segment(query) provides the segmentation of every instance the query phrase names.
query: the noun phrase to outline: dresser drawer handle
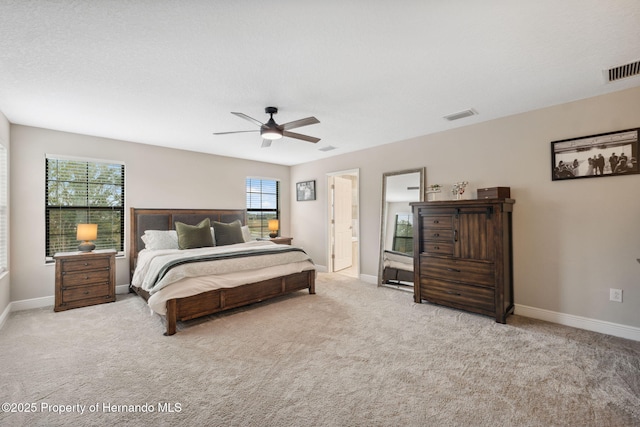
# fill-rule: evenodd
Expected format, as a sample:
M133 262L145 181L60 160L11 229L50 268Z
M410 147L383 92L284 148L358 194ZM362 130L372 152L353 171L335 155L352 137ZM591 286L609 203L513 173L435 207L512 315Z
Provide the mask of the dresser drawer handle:
M434 250L438 250L441 248L438 246L434 246Z
M448 271L459 273L461 272L461 270L452 268L446 268L447 272Z
M438 224L439 222L439 220L433 220L434 225L435 224Z
M460 296L463 295L459 293L454 291L446 291L447 294L456 295L456 296Z
M86 261L84 264L84 266L88 266L89 265Z
M434 232L433 237L438 237L441 235L439 233L435 233Z
M91 292L87 291L86 291L82 294L87 295Z

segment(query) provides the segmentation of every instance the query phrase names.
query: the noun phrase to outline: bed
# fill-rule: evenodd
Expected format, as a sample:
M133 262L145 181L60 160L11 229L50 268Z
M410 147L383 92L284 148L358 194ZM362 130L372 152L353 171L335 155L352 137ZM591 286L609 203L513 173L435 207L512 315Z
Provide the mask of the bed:
M278 245L269 241L257 241L204 248L179 250L163 247L150 249L148 237L152 234L161 235L172 233L178 223L193 225L208 221L212 224L220 225L236 223L246 224L246 211L238 209L164 209L130 208L130 290L143 298L152 310L166 319L166 335L176 334L178 321L184 321L243 306L305 289L314 295L316 271L312 260L299 248L286 245ZM187 258L181 261L179 252ZM159 267L163 262L168 262L163 268ZM200 272L201 266L205 266L204 272Z
M384 250L383 255L383 284L390 284L401 285L401 282L408 282L413 283L414 279L414 260L412 255L394 251Z

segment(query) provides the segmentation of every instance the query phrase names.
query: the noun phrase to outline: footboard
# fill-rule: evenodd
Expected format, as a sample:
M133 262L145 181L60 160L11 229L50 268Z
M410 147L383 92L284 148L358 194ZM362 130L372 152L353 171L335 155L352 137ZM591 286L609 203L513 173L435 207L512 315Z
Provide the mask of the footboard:
M167 309L166 320L167 326L165 335L175 335L177 321L185 321L258 302L308 288L310 294L315 294L315 270L308 270L303 272L243 285L232 288L217 289L189 297L167 300Z

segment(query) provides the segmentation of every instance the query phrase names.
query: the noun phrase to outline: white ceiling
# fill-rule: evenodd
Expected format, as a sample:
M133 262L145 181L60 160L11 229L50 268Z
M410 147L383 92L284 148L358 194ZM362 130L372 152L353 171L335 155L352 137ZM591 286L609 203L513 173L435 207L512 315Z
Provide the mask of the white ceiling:
M12 123L282 164L293 165L640 85L640 76L606 84L602 70L640 59L640 0L454 0L192 1L168 0L95 1L65 0L52 1L2 0L0 4L0 109ZM263 149L257 132L213 137L212 132L255 129L253 124L229 113L242 112L263 122L269 117L264 112L265 106L279 106L278 124L314 115L321 123L294 130L322 139L316 144L284 138ZM479 115L453 122L443 120L444 115L471 108ZM317 149L331 145L338 148L325 153Z

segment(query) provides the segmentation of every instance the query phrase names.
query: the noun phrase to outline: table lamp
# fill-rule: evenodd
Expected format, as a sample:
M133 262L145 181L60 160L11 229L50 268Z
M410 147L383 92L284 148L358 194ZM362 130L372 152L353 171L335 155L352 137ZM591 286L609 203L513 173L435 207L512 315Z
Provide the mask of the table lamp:
M98 224L78 224L77 229L77 240L81 240L82 242L78 247L79 252L90 252L95 249L95 245L90 241L97 240L97 232Z
M272 238L274 238L278 236L279 224L279 220L277 219L272 219L268 221L268 229L272 232L268 235Z

